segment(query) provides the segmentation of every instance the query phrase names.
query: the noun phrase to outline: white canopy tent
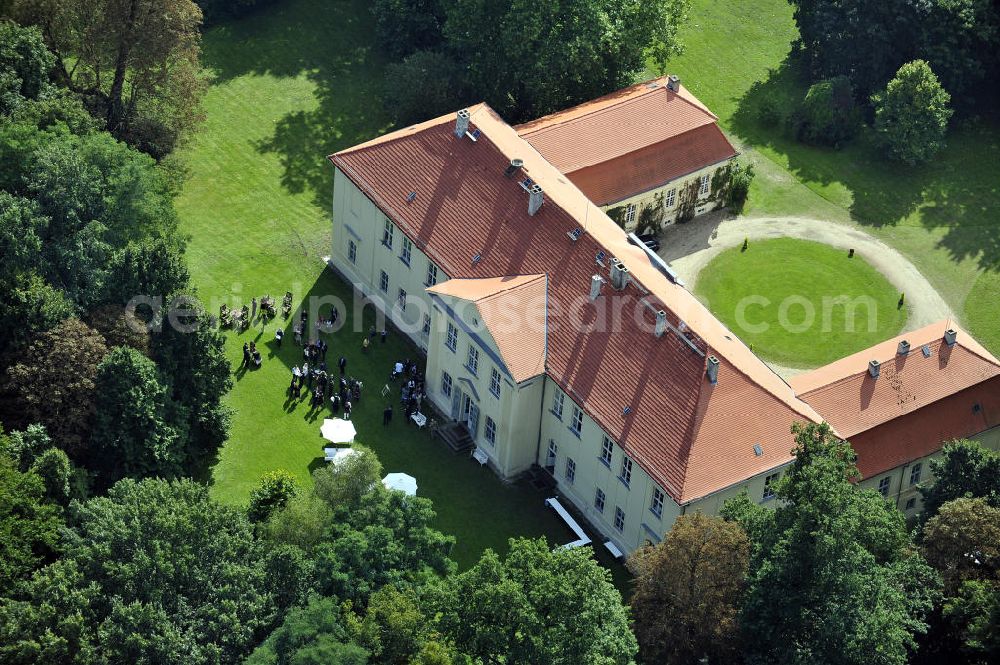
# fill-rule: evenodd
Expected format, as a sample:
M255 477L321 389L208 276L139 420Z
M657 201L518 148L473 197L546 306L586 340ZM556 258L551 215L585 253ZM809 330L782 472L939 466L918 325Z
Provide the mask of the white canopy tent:
M321 435L327 440L333 443L346 443L353 442L356 435L356 429L352 421L340 419L325 419L321 428Z
M417 489L417 482L415 478L405 473L389 473L383 478L382 483L387 489L392 490L401 491L410 496L415 496Z

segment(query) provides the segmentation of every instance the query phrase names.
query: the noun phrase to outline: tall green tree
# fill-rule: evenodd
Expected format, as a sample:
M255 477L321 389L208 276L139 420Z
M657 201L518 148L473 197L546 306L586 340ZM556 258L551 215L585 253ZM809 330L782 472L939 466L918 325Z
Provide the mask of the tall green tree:
M443 39L442 29L445 18L443 3L438 0L374 0L371 4L371 10L375 19L376 37L382 48L392 57L402 58L414 52L438 47Z
M528 663L547 665L587 663L605 665L631 663L637 651L636 640L629 628L628 612L610 578L610 571L599 566L584 548L552 551L545 540L511 539L509 553L502 559L489 549L474 567L445 581L439 604L439 629L463 652L486 663Z
M932 628L922 645L926 651L921 662L951 662L957 665L989 664L1000 658L1000 566L1000 508L991 505L983 498L959 498L943 504L922 528L921 549L926 559L940 574L944 582L944 602L932 618Z
M22 27L11 21L0 18L0 116L10 115L26 100L36 100L47 94L52 88L49 79L49 74L55 63L55 59L46 47L41 33L36 27Z
M155 156L161 157L171 151L181 134L199 120L198 102L205 86L199 72L201 10L190 0L50 0L43 2L19 0L20 15L42 27L49 46L56 55L58 72L63 82L86 99L94 114L102 118L111 134Z
M957 440L945 443L939 457L930 460L930 469L935 481L931 484L919 488L923 501L922 519L926 520L934 516L945 503L964 497L982 498L992 507L1000 507L1000 454L985 447L977 441L967 440Z
M99 365L95 380L96 394L91 444L95 465L102 470L102 480L110 484L123 477L142 478L148 476L171 478L181 475L186 461L186 431L177 422L179 415L169 401L166 387L154 363L136 350L126 347L114 347Z
M333 508L341 510L352 510L358 505L362 498L371 492L375 486L380 486L383 470L382 466L374 452L364 446L356 445L352 449L355 453L333 464L329 464L313 472L314 493Z
M749 502L746 496L725 511L729 517L737 516L754 542L751 551L747 590L739 621L745 636L745 658L749 664L804 664L808 663L904 665L915 646L914 636L926 630L926 616L938 595L939 578L909 543L903 515L876 492L859 488L854 454L848 443L838 440L825 424L795 425L795 459L775 490L780 502L772 513Z
M275 511L284 508L287 504L297 493L297 489L294 475L282 468L263 475L258 484L251 492L248 508L248 517L253 522L266 522Z
M42 479L33 473L21 473L9 457L0 452L0 596L9 594L17 583L29 576L39 566L54 559L59 549L59 529L62 525L58 508L46 498L46 489Z
M669 665L695 665L701 662L735 662L741 655L737 621L749 557L749 539L738 524L699 513L679 517L661 543L640 549L633 553L630 566L636 573L635 589L631 601L634 628L642 662Z
M540 116L613 91L628 84L644 70L649 59L662 69L669 58L679 52L678 28L686 18L690 0L557 0L493 2L486 0L460 0L446 5L444 31L448 52L456 61L467 65L467 81L475 94L486 101L509 121L521 121Z
M871 96L875 111L875 129L894 158L910 165L926 161L936 154L943 146L948 122L952 114L949 94L942 86L928 64L922 60L914 60L903 65L883 91Z
M92 499L75 508L72 533L63 559L37 573L25 592L25 600L0 602L2 623L0 655L8 662L128 662L129 657L144 662L175 662L179 653L189 664L239 662L269 632L279 611L267 569L267 553L264 544L255 539L252 528L242 511L213 503L205 487L189 481L125 480L113 486L106 497Z
M280 626L247 658L246 665L340 665L366 665L368 661L368 652L359 646L349 643L350 637L341 619L341 610L336 599L313 596L304 606L291 609Z

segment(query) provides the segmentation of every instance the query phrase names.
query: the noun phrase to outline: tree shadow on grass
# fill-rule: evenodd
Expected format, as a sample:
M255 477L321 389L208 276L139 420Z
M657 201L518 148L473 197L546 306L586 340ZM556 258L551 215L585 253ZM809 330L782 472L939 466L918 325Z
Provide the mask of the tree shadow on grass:
M204 41L203 60L219 83L247 75L290 77L306 76L315 86L315 109L290 112L276 123L272 135L256 143L255 147L261 154L277 154L283 167L282 186L292 194L311 193L316 204L326 210L332 189L332 168L326 159L327 155L381 134L391 126L384 109L380 93L385 62L374 41L374 25L368 3L360 0L343 0L327 3L316 0L293 0L273 6L248 18L210 30Z
M732 130L749 145L769 150L787 159L789 169L800 181L828 187L842 186L850 195L849 211L855 220L866 226L887 227L902 225L920 225L930 231L945 229L939 244L955 262L972 258L985 268L996 265L1000 258L1000 226L991 204L1000 201L1000 165L994 157L1000 147L1000 116L955 121L950 129L946 148L927 164L911 167L890 160L878 145L873 130L866 129L850 143L839 150L802 144L792 137L791 116L808 88L809 79L799 58L793 53L763 81L757 81L741 99L732 120Z

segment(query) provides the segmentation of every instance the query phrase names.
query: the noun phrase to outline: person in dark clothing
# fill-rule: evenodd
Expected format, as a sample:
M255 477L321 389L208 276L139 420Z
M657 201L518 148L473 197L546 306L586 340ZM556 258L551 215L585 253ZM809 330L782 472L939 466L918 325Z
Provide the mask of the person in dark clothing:
M307 375L307 384L310 390L311 389L312 389L314 378L315 370L310 369Z
M343 416L345 420L350 420L352 407L352 403L348 400L344 402L344 416Z
M249 366L251 361L251 355L248 344L244 342L243 349L243 359L242 366Z
M335 394L330 397L332 411L335 414L339 413L341 402L339 395Z
M322 406L323 398L323 394L321 390L317 388L313 395L312 404L311 402L312 407L318 407Z
M384 329L381 333L381 340L384 344L387 340L387 333Z
M393 412L391 404L387 405L383 412L383 426L388 426L392 419Z
M341 356L338 362L339 367L341 376L344 375L346 371L347 361L346 357Z

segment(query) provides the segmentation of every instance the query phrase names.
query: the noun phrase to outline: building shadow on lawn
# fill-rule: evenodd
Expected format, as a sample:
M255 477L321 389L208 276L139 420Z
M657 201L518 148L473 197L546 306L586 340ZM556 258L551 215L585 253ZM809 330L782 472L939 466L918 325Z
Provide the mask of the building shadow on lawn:
M1000 118L996 115L974 120L959 120L952 123L945 149L925 165L909 167L889 159L878 144L873 129L865 129L853 141L839 149L806 145L793 138L794 112L809 86L809 79L798 56L794 52L763 81L756 82L740 100L732 121L732 130L749 145L766 148L785 157L791 172L801 181L828 186L838 184L849 190L852 200L849 210L855 220L866 226L887 227L914 223L910 217L919 211L919 224L930 230L946 229L939 243L955 261L973 258L984 268L1000 262L1000 225L994 222L990 202L1000 201L1000 166L993 157L1000 148Z

